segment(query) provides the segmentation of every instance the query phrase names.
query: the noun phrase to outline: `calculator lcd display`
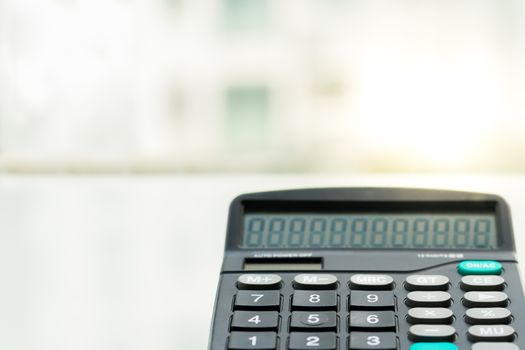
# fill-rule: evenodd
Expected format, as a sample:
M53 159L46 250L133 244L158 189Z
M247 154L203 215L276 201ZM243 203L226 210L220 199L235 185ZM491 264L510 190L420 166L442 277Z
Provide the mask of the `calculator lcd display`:
M248 213L244 216L242 248L253 249L317 249L321 248L332 249L380 249L384 248L401 249L496 249L498 245L495 215L490 213L446 214L427 214L423 213L409 214L369 214L365 213L353 214L334 214L324 213L320 214L302 213Z

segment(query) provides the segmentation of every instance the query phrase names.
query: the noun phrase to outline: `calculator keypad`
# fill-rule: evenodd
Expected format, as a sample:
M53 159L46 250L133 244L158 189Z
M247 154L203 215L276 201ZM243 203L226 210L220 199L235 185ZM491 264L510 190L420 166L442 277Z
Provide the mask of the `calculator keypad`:
M328 350L474 350L520 350L516 343L520 327L516 327L515 317L512 313L512 295L503 275L489 274L498 264L471 262L463 265L462 273L453 270L453 264L448 267L450 273L443 267L433 269L430 273L394 275L367 273L298 273L244 274L234 280L235 293L231 297L231 308L225 349L294 350L321 349ZM480 272L481 274L466 274L465 271Z
M516 333L514 328L507 324L512 321L512 314L510 310L506 308L510 301L508 295L502 291L505 287L505 279L499 275L502 271L502 265L498 262L489 262L485 263L475 262L462 262L458 267L458 272L464 275L461 280L460 285L461 289L465 292L462 302L467 309L465 312L465 322L472 325L468 328L467 335L468 339L472 342L477 342L473 345L472 350L486 350L490 346L491 349L497 349L502 350L513 349L517 350L520 349L511 343L516 338ZM469 268L475 272L468 274L464 270Z

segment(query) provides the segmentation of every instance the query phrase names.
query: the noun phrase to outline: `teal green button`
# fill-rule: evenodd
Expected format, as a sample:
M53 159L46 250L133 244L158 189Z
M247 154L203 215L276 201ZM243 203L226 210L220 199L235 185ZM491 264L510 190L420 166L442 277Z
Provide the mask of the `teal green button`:
M459 263L458 268L458 272L462 275L497 275L501 274L502 268L502 264L496 261L484 260L466 260Z
M457 346L455 344L446 342L442 342L428 343L423 342L419 343L415 343L411 345L410 350L458 350Z

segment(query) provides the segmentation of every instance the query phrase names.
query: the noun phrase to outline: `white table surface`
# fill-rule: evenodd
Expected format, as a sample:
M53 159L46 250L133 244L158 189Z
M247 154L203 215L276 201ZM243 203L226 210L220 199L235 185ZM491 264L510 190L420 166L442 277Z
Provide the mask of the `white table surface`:
M401 175L284 175L276 176L254 175L208 175L196 176L1 176L0 181L0 349L77 350L111 349L206 350L214 297L221 262L228 204L235 195L246 192L306 187L357 186L391 186L439 188L496 193L505 197L513 210L514 225L521 261L525 261L525 239L521 234L525 226L525 194L525 176L499 176L459 175L455 176Z

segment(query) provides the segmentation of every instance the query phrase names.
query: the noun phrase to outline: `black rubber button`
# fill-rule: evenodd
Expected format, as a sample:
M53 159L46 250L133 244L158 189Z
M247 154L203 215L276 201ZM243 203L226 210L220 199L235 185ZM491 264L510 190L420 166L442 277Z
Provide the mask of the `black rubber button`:
M393 311L350 311L350 320L349 325L351 329L381 329L386 330L395 329L395 315Z
M255 310L279 310L280 302L280 295L279 291L272 291L265 290L261 291L238 291L235 298L234 309Z
M278 311L235 311L232 319L231 328L239 330L244 329L272 330L276 330L278 326Z
M294 291L292 299L292 308L297 310L306 309L333 310L337 310L337 296L336 291L304 291Z
M351 291L350 298L350 309L389 309L394 310L395 304L394 293L391 291Z
M292 330L314 330L336 330L337 324L337 317L336 312L332 311L317 311L313 312L301 311L293 311L291 318L290 326Z
M397 350L396 333L386 332L375 332L371 333L367 332L353 332L350 334L349 349L354 350L369 350L373 349L384 350Z
M288 349L293 350L307 350L312 349L331 350L335 350L337 346L337 341L335 333L291 333L290 336L289 345Z
M277 341L276 333L272 332L232 332L229 339L228 348L230 350L249 350L253 349L260 350L272 350L276 349Z

